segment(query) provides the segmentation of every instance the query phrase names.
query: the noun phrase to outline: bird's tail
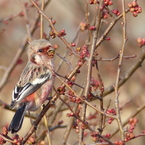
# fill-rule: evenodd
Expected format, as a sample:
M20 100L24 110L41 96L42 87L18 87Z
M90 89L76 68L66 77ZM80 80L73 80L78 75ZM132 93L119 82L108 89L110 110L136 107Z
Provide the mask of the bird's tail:
M23 121L25 113L27 106L25 103L23 105L19 107L14 116L9 126L8 131L11 131L11 133L15 133L19 131L21 128Z

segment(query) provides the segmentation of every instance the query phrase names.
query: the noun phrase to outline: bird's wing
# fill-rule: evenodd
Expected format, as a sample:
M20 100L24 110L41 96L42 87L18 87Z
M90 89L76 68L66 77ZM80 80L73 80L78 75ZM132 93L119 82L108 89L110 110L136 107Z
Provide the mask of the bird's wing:
M36 91L48 80L51 79L52 75L52 73L47 67L43 66L39 67L41 66L34 65L30 63L28 63L25 68L21 75L20 79L19 81L14 89L12 97L12 102L11 106L13 106L17 103L22 101L22 100Z

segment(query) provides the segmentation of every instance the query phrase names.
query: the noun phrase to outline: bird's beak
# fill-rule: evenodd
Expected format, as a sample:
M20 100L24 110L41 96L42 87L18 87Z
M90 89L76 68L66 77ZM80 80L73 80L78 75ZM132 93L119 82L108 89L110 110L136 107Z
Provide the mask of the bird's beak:
M48 49L48 56L52 58L54 57L55 51L54 49L50 49L49 51Z

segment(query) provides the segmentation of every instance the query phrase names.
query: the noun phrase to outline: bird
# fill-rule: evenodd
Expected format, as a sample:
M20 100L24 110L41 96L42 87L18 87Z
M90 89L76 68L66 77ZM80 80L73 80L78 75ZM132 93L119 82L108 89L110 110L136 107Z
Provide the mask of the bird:
M28 51L27 50L28 61L25 67L20 76L19 80L13 90L12 95L12 100L10 106L12 108L18 107L17 111L16 111L8 128L8 131L12 133L16 133L21 129L24 118L25 113L27 110L30 111L36 111L48 98L50 94L54 84L54 78L55 80L54 73L54 57L55 51L54 49L48 40L42 39L37 39L39 40L34 40L29 44ZM41 92L37 97L36 92L39 88L41 88Z

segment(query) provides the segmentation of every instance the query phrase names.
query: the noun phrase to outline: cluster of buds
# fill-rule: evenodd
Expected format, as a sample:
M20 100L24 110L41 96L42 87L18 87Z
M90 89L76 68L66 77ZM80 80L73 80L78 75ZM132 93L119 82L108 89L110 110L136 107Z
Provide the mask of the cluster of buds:
M83 122L81 125L82 130L83 129L87 129L88 128L87 124L88 126L88 122L85 122L85 125Z
M140 132L144 134L145 134L145 130L144 130L142 131Z
M77 47L76 49L76 53L80 53L81 51L81 47Z
M99 132L92 132L91 135L93 137L93 141L96 141L98 138ZM111 134L109 133L106 134L102 136L106 138L109 139L111 136ZM101 138L99 138L99 142L107 142Z
M93 30L92 31L96 30L96 26L89 26L89 30Z
M58 44L54 44L53 47L55 50L59 48L59 45Z
M89 128L87 127L88 123L88 122L83 123L79 121L81 120L77 119L76 122L76 131L75 129L76 133L79 133L79 128L81 127L83 130ZM88 134L85 133L84 135L86 136ZM80 127L80 125L81 125L81 126Z
M140 5L137 4L137 1L133 1L133 2L128 4L128 6L134 17L137 17L139 13L143 12L142 11L142 8L138 6Z
M127 133L126 132L124 141L126 142L130 140L136 136L132 133Z
M109 12L107 10L103 10L102 15L102 19L107 19L109 15ZM115 9L111 10L113 14L116 14L114 15L119 16L121 14L118 9Z
M113 5L113 2L110 0L104 0L104 2L105 6L109 6Z
M130 118L129 121L129 125L134 126L136 126L137 121L138 122L137 118Z
M0 145L7 143L6 142L1 136L0 139Z
M12 138L14 142L13 145L20 145L23 139L24 138L19 137L18 133L17 135L16 133Z
M89 0L89 3L92 4L99 4L99 1L97 0Z
M93 114L91 113L88 118L88 120L96 119L98 114L98 112L96 112Z
M38 0L34 0L35 4L38 6L40 6L40 3L39 5ZM32 3L31 6L31 7L35 7Z
M108 132L105 136L104 134L104 137L109 139L111 136L110 132L109 134Z
M134 124L133 126L132 124L130 127L129 125L128 132L133 133L133 131L135 128Z
M43 32L43 38L46 39L48 38L47 34Z
M70 101L78 104L82 103L82 100L80 98L76 97L72 91L70 91L68 92L69 100Z
M19 14L20 17L23 17L24 16L24 12L22 10Z
M79 59L78 62L78 66L82 66L85 61L83 59Z
M32 136L28 139L27 144L31 145L35 145L36 143L35 138L36 137Z
M111 10L115 15L119 16L121 14L118 9L115 9Z
M27 8L29 6L27 2L24 3L25 8ZM35 5L31 4L30 7L31 5L31 7Z
M74 84L74 82L70 81L67 82L68 86L73 86Z
M86 99L91 101L94 97L92 93L89 93L87 97L88 98ZM91 90L91 87L90 88Z
M76 50L77 54L78 52L79 54L80 59L78 61L78 65L81 66L83 65L85 59L90 56L89 49L88 51L88 47L89 46L85 45L84 46L80 48L79 46Z
M110 6L114 3L110 0L104 0L104 7L106 6ZM99 4L99 1L97 0L89 0L89 3L92 4Z
M107 19L108 17L109 12L107 11L103 11L102 14L102 19Z
M94 142L98 139L99 132L92 132L91 135Z
M80 55L78 56L82 59L86 59L85 58L90 56L89 50L88 49L88 45L83 45L85 46L81 47Z
M8 133L8 129L7 125L3 127L2 130L2 135L5 135L5 137Z
M73 42L71 43L70 44L71 47L75 47L77 45Z
M53 40L56 36L56 35L52 29L49 33L49 34Z
M18 64L22 64L23 62L22 58L18 58L17 62L15 63Z
M115 109L109 109L105 112L108 114L112 115L116 115L116 113ZM114 118L108 118L108 123L111 124L113 122Z
M100 82L99 81L94 79L95 78L91 78L91 80L90 84L96 92L96 90L97 90L100 85Z
M137 119L135 118L130 118L129 121L128 125L129 124L130 125L127 130L129 133L133 133L133 131L135 128L137 121Z
M56 20L51 20L52 24L55 25L56 24Z
M88 29L88 24L84 22L81 22L80 25L80 30L83 31L87 29Z
M69 113L67 113L67 116L69 117L76 116L74 117L78 116L79 118L80 114L79 116L80 112L80 106L78 104L78 108L76 112L75 111L75 115L73 112ZM74 128L76 128L77 124L77 122L75 122Z
M93 26L91 26L84 22L81 22L80 25L80 30L83 31L88 29L92 31L96 30L96 26L91 25Z
M7 125L2 128L2 132L1 135L3 136L7 136L8 132L8 126ZM7 142L1 137L0 138L0 144L3 144Z
M75 129L76 133L79 133L79 126L80 122L77 118L76 123Z
M57 90L58 91L60 95L64 95L66 90L65 87L60 86Z
M125 136L125 140L124 141L126 142L135 137L134 133L133 135L133 129L134 131L137 121L137 119L135 118L130 118L128 124L131 125L127 128L127 132Z
M114 144L117 145L124 145L124 141L115 141Z
M145 45L145 38L138 38L137 40L139 48L140 47L141 47Z
M74 84L75 79L76 81L76 76L74 76L67 82L68 86L73 86Z
M66 35L66 33L64 29L63 29L59 32L58 32L57 36L60 37L62 37Z
M49 34L53 40L56 36L56 34L52 28L50 32L49 33ZM51 20L51 21L54 26L56 24L56 20ZM39 24L39 26L40 26L40 25ZM44 36L44 38L45 38L45 37Z
M104 135L103 136L103 137L108 139L112 136L110 135L112 134L108 133ZM100 138L99 141L99 142L103 142L101 143L106 142L104 139Z
M71 117L74 116L74 113L70 112L72 113L67 113L67 117Z

